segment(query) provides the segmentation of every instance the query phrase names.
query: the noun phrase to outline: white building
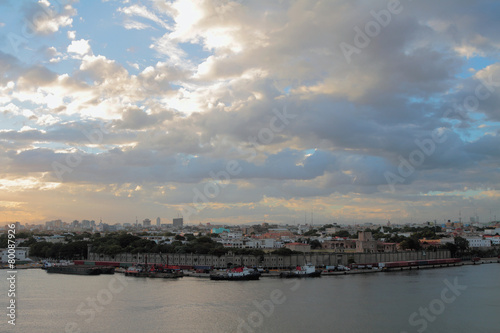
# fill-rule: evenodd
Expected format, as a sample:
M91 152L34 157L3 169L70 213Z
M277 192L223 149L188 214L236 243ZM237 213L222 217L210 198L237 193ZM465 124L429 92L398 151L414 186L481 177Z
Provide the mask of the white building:
M500 236L496 236L488 238L490 240L492 245L500 245Z
M275 240L276 239L252 239L246 242L247 249L248 248L263 248L268 249L279 248L283 247L283 242Z
M20 248L16 248L15 251L15 259L18 260L23 261L21 260L26 260L29 254L29 248L27 247L22 247ZM1 258L2 263L7 263L9 259L8 255L9 255L8 249L0 249L1 253Z
M472 238L467 238L465 239L469 242L469 246L470 248L485 247L491 247L492 242L491 241L490 239L474 238L470 237Z
M45 241L51 243L67 243L65 239L65 236L59 235L51 235L53 236L35 237L37 241Z
M218 242L223 244L225 248L226 247L238 248L267 249L280 248L283 246L283 242L272 239L261 239L239 238L227 238L225 239L217 240Z
M218 242L223 244L224 247L240 248L244 248L244 241L240 239L222 239L224 240L219 240Z
M241 232L230 232L226 234L229 239L238 239L242 237L243 236Z
M495 228L497 229L485 229L484 232L485 235L494 235L499 234L500 236L500 228Z

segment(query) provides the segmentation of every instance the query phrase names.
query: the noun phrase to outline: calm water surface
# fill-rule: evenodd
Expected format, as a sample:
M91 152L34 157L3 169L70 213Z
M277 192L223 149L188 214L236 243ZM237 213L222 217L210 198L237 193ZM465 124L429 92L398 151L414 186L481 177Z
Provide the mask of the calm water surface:
M17 326L7 325L6 308L8 304L6 270L1 271L0 302L3 312L0 332L175 332L409 332L500 332L500 264L484 264L479 266L465 266L453 268L359 275L324 277L315 279L287 280L263 278L259 281L231 282L187 277L177 280L168 280L126 277L122 275L78 276L49 274L41 270L20 270L17 274Z

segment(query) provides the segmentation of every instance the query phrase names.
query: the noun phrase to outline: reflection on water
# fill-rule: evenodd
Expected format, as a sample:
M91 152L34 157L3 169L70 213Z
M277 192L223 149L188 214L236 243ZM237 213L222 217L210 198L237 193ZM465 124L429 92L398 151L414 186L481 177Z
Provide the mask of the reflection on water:
M496 332L500 310L500 264L375 274L327 277L299 280L263 278L259 281L216 281L186 277L175 280L125 277L121 275L79 276L48 274L41 270L18 271L18 315L16 328L8 327L5 316L0 331L15 332L185 332L416 332L425 328L425 332ZM450 291L443 292L450 282L464 287L456 298ZM2 308L7 306L7 282L1 282ZM2 271L2 281L6 281L6 271Z

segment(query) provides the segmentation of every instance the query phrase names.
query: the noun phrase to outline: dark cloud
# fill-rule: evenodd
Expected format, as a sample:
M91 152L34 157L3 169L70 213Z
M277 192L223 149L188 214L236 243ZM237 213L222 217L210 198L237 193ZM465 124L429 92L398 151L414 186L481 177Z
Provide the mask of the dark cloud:
M153 7L157 19L171 17L175 24L160 37L147 36L157 60L144 59L137 74L131 73L91 36L84 36L95 49L84 56L69 59L60 45L61 65L26 65L16 57L0 52L0 106L10 124L0 131L1 160L8 178L41 173L44 181L59 182L54 163L59 166L65 189L75 185L104 188L99 196L112 201L112 197L137 199L145 207L156 209L193 202L194 191L218 183L220 193L210 200L223 206L221 216L228 216L233 208L236 214L263 214L268 208L280 216L288 216L312 201L326 210L336 202L355 215L353 200L369 214L375 214L377 204L389 211L419 212L411 203L440 213L439 202L450 207L465 199L464 192L498 186L500 99L499 35L498 4L493 1L402 1L400 13L392 15L389 22L363 46L356 45L356 33L375 20L373 13L386 10L388 1L317 1L300 0L276 2L260 1L234 3L199 1L200 19L183 27L169 3ZM75 10L71 8L52 8L36 26L38 34L50 34L70 25ZM213 174L222 175L231 162L240 168L226 183L212 182ZM493 65L471 71L466 68L480 55ZM60 55L44 41L39 49L45 60ZM25 17L32 17L44 4L25 4ZM341 42L358 47L347 59L341 48ZM388 174L398 178L392 189L389 185ZM200 48L194 56L187 51L192 47ZM213 206L209 214L218 214Z

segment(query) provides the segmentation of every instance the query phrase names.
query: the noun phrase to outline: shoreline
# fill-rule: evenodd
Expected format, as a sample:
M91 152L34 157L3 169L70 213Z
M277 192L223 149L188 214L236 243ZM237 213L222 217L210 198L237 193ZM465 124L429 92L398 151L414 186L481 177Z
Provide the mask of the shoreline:
M448 264L442 264L425 266L403 267L399 267L391 269L381 269L377 268L367 269L352 269L348 271L336 271L332 272L322 271L321 276L334 276L360 274L371 274L384 272L384 273L405 271L412 270L422 270L444 268L460 267L466 265L476 265L500 263L500 258L483 258L476 262L468 261L463 261L458 263ZM279 278L281 273L288 270L272 270L267 273L261 273L261 278ZM184 277L209 278L211 273L204 273L188 272L190 271L184 273ZM33 266L28 267L17 267L15 268L21 270L30 269L41 269L41 267ZM8 267L2 267L0 269L8 269ZM116 273L124 273L117 270Z

